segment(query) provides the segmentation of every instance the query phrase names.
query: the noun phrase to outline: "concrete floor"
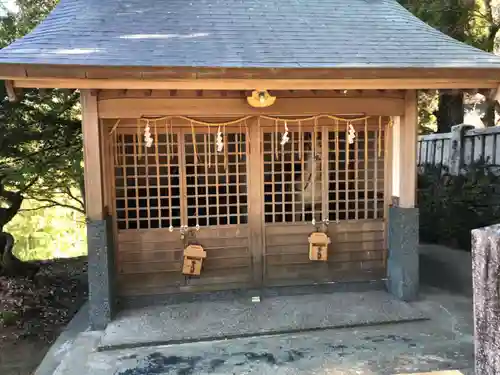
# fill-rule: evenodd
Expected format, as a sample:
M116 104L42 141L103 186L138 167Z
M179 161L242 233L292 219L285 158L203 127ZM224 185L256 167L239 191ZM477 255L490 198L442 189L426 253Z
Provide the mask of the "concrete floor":
M126 310L119 314L108 326L105 330L100 343L100 349L112 349L227 339L312 331L333 328L342 328L405 322L426 319L425 314L406 303L396 299L384 290L319 293L314 288L315 294L293 295L283 295L263 298L257 303L252 303L250 297L240 296L236 299L210 301L204 300L168 305L151 306L143 308Z
M179 375L198 374L331 374L335 375L374 374L384 375L454 369L462 370L464 374L472 374L473 360L473 337L471 303L469 298L449 294L437 289L426 289L422 300L413 305L426 313L432 319L425 321L346 329L336 329L305 333L184 344L98 352L97 347L101 338L101 333L89 332L82 334L76 341L74 347L56 371L57 375L106 375L110 374L123 375L173 374Z
M410 305L426 315L430 320L364 327L333 329L302 333L293 333L271 336L251 337L216 341L145 347L101 352L97 350L102 338L102 332L85 332L79 335L58 368L49 374L64 375L136 375L159 374L185 375L194 374L263 374L282 375L329 374L333 375L376 374L384 375L428 372L438 370L456 369L467 375L473 375L473 331L472 300L466 285L468 280L466 275L443 284L443 288L428 286L422 288L421 300ZM434 253L440 250L432 247L422 250L423 284L438 285L441 279L448 280L450 276L438 271L442 255L433 257ZM461 264L465 261L461 252L456 260ZM463 281L464 287L456 287ZM455 256L451 252L446 258Z

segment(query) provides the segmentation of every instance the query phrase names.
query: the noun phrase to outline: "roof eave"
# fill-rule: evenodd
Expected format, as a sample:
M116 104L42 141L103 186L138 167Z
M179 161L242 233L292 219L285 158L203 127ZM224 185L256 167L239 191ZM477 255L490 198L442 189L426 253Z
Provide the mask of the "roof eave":
M367 89L371 88L388 89L473 88L497 88L500 81L500 67L443 67L393 68L389 67L357 68L348 67L328 68L228 68L214 67L154 67L108 66L0 64L0 79L14 81L14 87L120 89L216 89L220 90L264 88L269 89Z

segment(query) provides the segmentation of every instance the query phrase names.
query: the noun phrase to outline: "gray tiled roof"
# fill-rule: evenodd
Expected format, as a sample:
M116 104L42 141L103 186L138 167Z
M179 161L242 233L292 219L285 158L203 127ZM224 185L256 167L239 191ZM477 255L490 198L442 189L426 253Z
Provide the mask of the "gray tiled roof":
M0 51L0 63L96 65L109 66L149 66L232 67L305 67L316 68L343 67L347 68L390 67L440 68L451 67L500 68L500 57L476 49L447 37L414 17L394 0L61 0L55 11L30 34Z

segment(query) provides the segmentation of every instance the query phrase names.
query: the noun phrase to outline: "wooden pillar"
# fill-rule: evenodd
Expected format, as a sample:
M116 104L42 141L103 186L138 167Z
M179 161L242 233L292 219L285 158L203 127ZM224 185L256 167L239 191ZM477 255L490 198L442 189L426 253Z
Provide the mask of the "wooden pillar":
M85 191L86 217L92 220L100 220L104 218L103 195L102 166L100 143L100 137L99 122L97 102L97 96L92 94L91 90L81 90L82 124L84 151L84 169Z
M246 186L248 186L249 216L248 215L250 235L249 239L250 243L250 249L252 256L253 283L254 287L261 287L263 282L264 256L263 248L265 250L263 231L263 207L262 203L263 191L263 178L261 154L261 148L262 140L259 120L253 120L249 122L249 144L248 162L249 170L248 176L251 176L251 184L249 180Z
M400 157L399 206L406 208L414 208L416 203L417 175L417 164L416 157L417 153L418 131L418 110L417 95L415 90L410 90L406 92L405 103L405 112L400 130L400 144L399 153Z
M418 120L418 112L416 92L413 90L408 90L406 94L405 103L405 112L404 116L393 118L392 145L392 195L394 198L393 202L400 207L411 208L415 207L416 201L417 177L417 166Z
M405 97L405 105L404 116L393 118L392 141L392 204L389 208L387 241L388 247L387 274L387 289L398 298L407 301L415 300L418 295L419 280L418 249L418 211L416 205L417 173L417 162L416 158L418 125L417 91L407 90Z
M84 151L84 166L85 196L87 228L88 263L89 301L89 321L91 329L98 330L103 330L113 317L115 303L114 294L114 250L112 221L110 217L105 217L103 194L103 167L98 110L97 97L89 90L81 90L82 118L82 124Z
M392 118L391 146L390 144L391 150L392 161L391 166L392 169L391 174L391 180L392 184L391 195L392 199L391 200L392 204L398 205L399 201L400 192L401 170L400 166L401 162L400 148L401 142L401 116L397 116Z

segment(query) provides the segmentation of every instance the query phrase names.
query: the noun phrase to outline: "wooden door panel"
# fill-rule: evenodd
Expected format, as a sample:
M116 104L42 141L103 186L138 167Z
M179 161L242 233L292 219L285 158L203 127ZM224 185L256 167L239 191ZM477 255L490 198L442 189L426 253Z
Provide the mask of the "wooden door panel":
M207 254L200 277L187 279L185 284L195 286L220 285L222 289L228 289L238 284L252 282L252 258L249 246L247 178L248 174L247 135L245 128L233 127L221 131L222 150L218 149L217 140L217 129L196 128L194 133L192 129L185 129L183 135L184 146L183 150L184 180L185 222L194 237L193 240L203 246Z
M168 293L175 291L190 291L233 288L252 283L253 259L249 241L247 184L248 168L248 148L247 129L244 125L223 129L224 150L217 151L216 138L217 128L191 127L179 120L172 126L151 126L153 142L150 147L145 147L143 134L126 129L114 138L115 200L116 205L118 281L121 295ZM200 243L208 253L200 277L194 278L186 277L181 273L183 249L187 242L181 239L181 228L193 234L189 239Z
M317 123L312 119L301 123L293 122L288 124L287 142L283 142L283 123L269 121L262 126L262 144L264 227L265 249L263 256L265 265L264 280L267 285L320 283L346 279L349 272L352 278L362 280L367 273L378 272L385 267L384 196L383 127L369 121L356 127L356 136L352 144L348 141L346 125L340 130L337 124ZM308 237L321 222L325 222L332 243L328 248L328 262L310 262L308 255Z

